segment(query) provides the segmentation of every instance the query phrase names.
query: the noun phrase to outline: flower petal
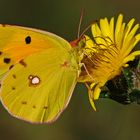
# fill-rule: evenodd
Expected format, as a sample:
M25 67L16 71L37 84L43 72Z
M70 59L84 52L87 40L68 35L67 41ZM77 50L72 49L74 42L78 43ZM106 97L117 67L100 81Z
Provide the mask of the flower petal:
M115 30L115 42L117 43L119 41L119 37L121 29L123 19L123 15L121 13L118 17Z
M110 30L111 36L110 37L113 42L114 40L114 18L115 17L111 18L110 23Z
M131 40L131 38L132 40L134 36L139 27L139 24L135 25L134 27L130 32L125 39L123 43L123 47L122 50L126 48L125 46L127 46L127 43L128 45ZM132 47L132 49L133 49L133 48Z
M126 38L132 27L134 23L135 19L134 18L129 21L129 22L126 26L126 28L124 32L125 32L124 35L124 42Z
M103 37L110 37L111 36L109 24L107 18L103 19L101 19L100 22L100 26L102 33Z
M105 42L103 38L102 37L102 33L97 23L96 23L92 25L92 32L94 39L95 40L97 44L105 44Z
M122 63L125 64L130 61L133 61L134 60L136 56L140 55L140 51L136 51L132 53L126 57L125 58Z
M89 95L89 100L92 107L95 111L96 111L96 109L95 104L93 100Z
M97 84L94 89L93 94L94 101L95 99L96 101L99 97L101 90L98 84Z

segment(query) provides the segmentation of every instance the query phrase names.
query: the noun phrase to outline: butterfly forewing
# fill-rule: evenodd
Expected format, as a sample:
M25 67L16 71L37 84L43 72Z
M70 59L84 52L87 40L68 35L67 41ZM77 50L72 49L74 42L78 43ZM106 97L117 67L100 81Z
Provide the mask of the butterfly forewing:
M49 48L53 48L57 47L57 43L58 44L66 42L65 40L51 33L35 29L24 27L16 26L4 25L0 25L0 77L13 67L13 66L21 60L34 53L39 53L37 52L43 51ZM70 48L70 46L69 45L65 45L68 47L65 48ZM63 45L64 48L66 46L64 45Z
M76 59L71 50L72 49L69 44L65 41L59 38L56 41L56 35L55 38L52 38L54 46L48 47L46 50L31 54L13 66L2 81L1 85L2 85L0 94L1 96L2 103L10 113L14 116L30 122L37 123L51 122L55 120L64 109L67 105L69 101L74 88L77 81L78 73L78 65Z

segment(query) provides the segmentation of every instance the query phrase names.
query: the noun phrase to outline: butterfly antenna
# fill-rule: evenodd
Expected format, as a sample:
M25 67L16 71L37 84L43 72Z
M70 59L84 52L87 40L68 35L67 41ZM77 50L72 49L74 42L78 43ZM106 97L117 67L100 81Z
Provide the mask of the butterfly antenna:
M85 33L85 31L86 33L88 29L94 24L98 22L97 20L93 22L86 27L79 37L80 39Z
M78 27L77 38L81 37L80 36L80 31L83 18L84 13L84 9L81 10L81 11L79 23Z

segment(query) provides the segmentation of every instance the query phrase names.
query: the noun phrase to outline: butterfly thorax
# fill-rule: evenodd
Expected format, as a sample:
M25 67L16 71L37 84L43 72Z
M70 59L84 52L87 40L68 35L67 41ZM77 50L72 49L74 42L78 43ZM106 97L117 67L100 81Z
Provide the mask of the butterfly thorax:
M84 49L86 45L86 43L85 36L83 36L79 38L74 40L75 41L71 41L70 43L72 47L78 55L79 57L80 55L81 61L83 59Z
M80 75L83 64L82 61L85 55L84 51L85 52L86 41L84 36L82 37L81 37L75 40L70 42L71 45L73 49L72 48L73 52L74 56L75 54L75 58L77 62L79 65L79 73Z

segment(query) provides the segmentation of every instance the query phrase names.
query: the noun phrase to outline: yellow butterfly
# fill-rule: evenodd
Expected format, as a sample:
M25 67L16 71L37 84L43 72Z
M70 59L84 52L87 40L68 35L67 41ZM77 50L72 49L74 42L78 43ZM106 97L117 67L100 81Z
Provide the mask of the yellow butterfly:
M9 113L16 117L32 123L48 123L52 122L58 118L62 111L66 108L68 104L81 71L81 62L83 58L83 47L85 40L81 38L77 40L74 43L76 47L72 47L71 44L62 38L54 34L44 31L31 28L16 26L4 25L0 25L0 75L1 87L0 94L2 103Z

